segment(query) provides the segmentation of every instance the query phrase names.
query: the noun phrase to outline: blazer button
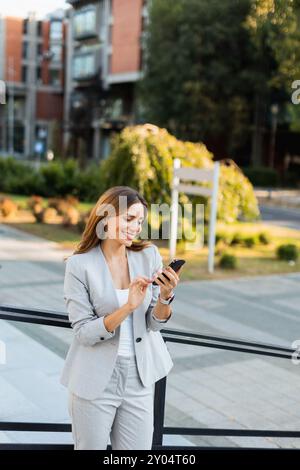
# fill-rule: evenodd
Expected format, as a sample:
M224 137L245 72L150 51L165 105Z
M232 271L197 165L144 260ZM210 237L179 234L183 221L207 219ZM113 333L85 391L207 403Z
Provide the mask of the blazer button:
M142 339L143 338L140 337L136 338L136 342L140 342Z
M104 340L104 337L99 338L102 340Z

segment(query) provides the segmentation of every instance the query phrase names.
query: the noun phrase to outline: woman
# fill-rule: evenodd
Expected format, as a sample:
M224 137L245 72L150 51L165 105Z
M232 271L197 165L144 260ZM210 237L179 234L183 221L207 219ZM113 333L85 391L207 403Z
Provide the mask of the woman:
M74 331L74 337L66 358L60 381L69 389L69 411L72 422L72 432L75 450L88 449L93 450L106 449L110 437L112 449L151 449L153 433L153 403L155 382L168 374L174 364L160 332L172 315L170 303L174 297L174 290L180 278L170 267L163 268L162 259L156 246L145 240L133 241L140 233L147 214L147 202L135 189L123 186L109 188L98 200L90 215L78 247L72 256L67 259L64 286L64 296L71 325ZM167 275L163 282L157 277L162 271ZM157 286L151 283L155 279Z

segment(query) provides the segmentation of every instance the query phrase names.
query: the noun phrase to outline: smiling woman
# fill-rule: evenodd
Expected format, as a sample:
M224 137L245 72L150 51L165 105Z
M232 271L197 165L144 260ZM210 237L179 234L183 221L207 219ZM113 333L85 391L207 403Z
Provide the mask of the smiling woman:
M143 240L135 241L134 238L139 235L142 229L142 222L146 219L148 210L148 205L145 199L135 190L126 186L116 186L109 189L102 194L91 212L81 239L74 253L75 254L85 253L90 249L99 244L100 238L103 247L112 246L112 254L115 248L120 248L119 254L125 253L125 246L134 251L139 251L152 244L150 240ZM122 247L119 245L122 240ZM109 239L109 244L105 243Z
M67 259L64 287L64 295L71 324L75 334L68 352L60 382L69 388L69 411L72 421L72 430L76 450L88 449L93 450L106 449L110 435L112 449L151 449L153 433L153 406L155 382L168 374L174 365L160 331L172 315L169 299L174 297L173 290L180 279L175 272L166 267L169 280L161 285L152 283L163 270L162 258L156 246L148 240L138 240L147 216L148 206L144 198L134 189L126 186L115 186L103 193L91 212L80 242L73 255Z

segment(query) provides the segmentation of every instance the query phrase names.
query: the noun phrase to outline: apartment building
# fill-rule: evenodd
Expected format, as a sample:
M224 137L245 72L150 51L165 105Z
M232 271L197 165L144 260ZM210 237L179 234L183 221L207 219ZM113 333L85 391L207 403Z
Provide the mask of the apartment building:
M0 17L0 80L5 80L6 90L6 104L0 106L0 151L2 155L13 155L23 157L31 157L38 153L42 156L46 153L47 149L54 149L58 152L62 151L63 118L64 110L64 75L66 24L63 11L59 10L50 14L43 20L37 19L34 14L30 14L28 18Z
M65 143L68 147L68 153L79 157L82 153L89 158L98 160L106 157L109 153L109 143L112 133L118 132L125 126L138 120L138 112L136 98L136 83L140 79L143 67L143 36L144 26L147 20L147 2L143 0L68 0L72 7L69 13L68 40L68 57L66 66L65 111L68 121L66 127Z

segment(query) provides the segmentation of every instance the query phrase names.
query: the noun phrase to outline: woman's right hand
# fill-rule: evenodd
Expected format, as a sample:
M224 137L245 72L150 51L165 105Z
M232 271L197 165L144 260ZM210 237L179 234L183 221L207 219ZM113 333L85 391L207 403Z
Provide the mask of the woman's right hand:
M132 280L129 286L129 290L128 299L127 303L131 311L137 308L143 301L146 294L147 289L149 285L152 281L153 280L149 278L144 276L140 276Z

